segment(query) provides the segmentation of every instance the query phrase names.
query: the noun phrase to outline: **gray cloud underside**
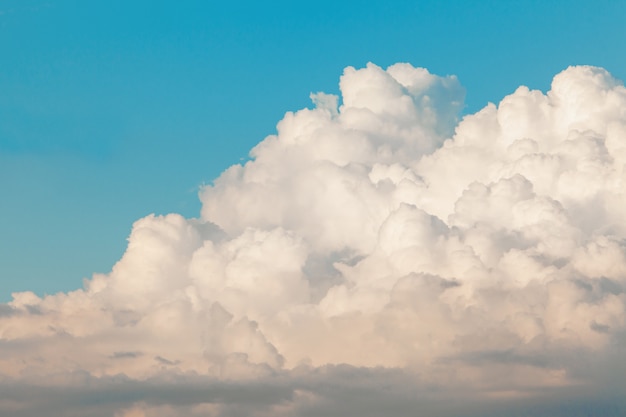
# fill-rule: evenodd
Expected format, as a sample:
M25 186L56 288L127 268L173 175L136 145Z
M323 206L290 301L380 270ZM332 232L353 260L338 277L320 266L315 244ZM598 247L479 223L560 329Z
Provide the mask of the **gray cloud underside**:
M98 417L113 416L119 409L140 410L147 415L164 416L182 415L189 416L227 415L232 416L363 416L370 417L387 415L432 417L527 416L623 416L626 411L626 401L616 391L589 392L584 388L557 388L536 392L531 388L528 397L517 399L478 399L475 392L459 387L448 387L444 390L421 382L417 377L400 369L362 368L342 365L311 369L299 369L281 372L259 381L226 381L195 375L166 374L143 381L136 381L123 376L95 378L86 374L74 374L75 384L61 386L39 385L1 382L0 401L8 415L17 417L39 415L54 417Z

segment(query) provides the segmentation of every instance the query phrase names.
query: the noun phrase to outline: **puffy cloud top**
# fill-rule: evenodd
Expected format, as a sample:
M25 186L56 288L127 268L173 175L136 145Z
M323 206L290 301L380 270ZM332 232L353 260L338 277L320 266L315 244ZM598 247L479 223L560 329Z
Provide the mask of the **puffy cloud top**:
M520 86L514 93L458 121L465 92L454 76L440 77L405 63L383 69L370 63L363 69L346 68L340 82L341 97L320 93L310 95L316 107L286 114L274 134L255 146L246 165L234 165L201 191L202 211L199 219L186 219L176 214L143 217L134 224L126 253L109 274L93 276L82 289L41 298L32 293L17 293L8 305L0 306L0 378L5 384L32 387L78 387L87 377L93 384L159 387L176 379L190 390L209 381L221 395L169 401L138 394L129 404L116 399L102 415L129 416L204 415L307 415L312 411L336 413L341 402L320 386L346 387L345 372L355 372L362 381L380 381L396 388L387 401L408 386L462 397L470 392L478 398L536 396L539 389L570 393L576 387L623 393L625 361L626 277L626 89L605 70L593 67L571 67L556 76L547 94ZM0 394L0 409L27 413L35 409L31 400ZM232 383L251 391L247 398L233 399L227 395ZM264 382L276 390L262 391Z

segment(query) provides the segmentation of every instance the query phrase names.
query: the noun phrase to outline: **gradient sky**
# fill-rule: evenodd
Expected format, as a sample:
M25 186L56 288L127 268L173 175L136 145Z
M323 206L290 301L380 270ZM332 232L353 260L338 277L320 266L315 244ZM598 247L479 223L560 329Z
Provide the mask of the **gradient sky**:
M625 2L517 1L280 2L0 0L0 415L14 417L243 417L384 416L465 417L507 416L566 417L626 416L626 111Z
M554 74L575 63L602 66L619 79L625 79L626 1L405 1L383 2L330 1L222 2L192 1L62 1L0 0L0 301L8 301L12 291L31 290L39 294L75 289L94 272L107 272L124 251L132 222L147 214L176 212L192 218L199 214L198 187L213 180L222 170L246 157L250 148L275 130L275 124L285 112L311 106L309 92L338 92L337 78L345 66L363 67L369 61L384 67L396 62L409 62L441 75L456 74L467 91L465 113L471 113L513 91L520 83L546 91Z

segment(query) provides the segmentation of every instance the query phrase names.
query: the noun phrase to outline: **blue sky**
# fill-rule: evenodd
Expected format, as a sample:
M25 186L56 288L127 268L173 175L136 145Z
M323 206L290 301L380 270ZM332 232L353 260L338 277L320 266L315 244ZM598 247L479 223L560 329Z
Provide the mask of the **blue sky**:
M176 212L192 218L199 214L198 187L213 180L222 170L246 157L252 146L274 131L276 122L288 111L310 106L309 92L336 92L339 75L346 66L362 67L370 61L384 67L397 62L409 62L441 75L456 74L467 90L465 113L473 112L515 90L520 83L546 91L553 76L571 64L589 64L604 67L619 79L625 79L626 1L408 1L384 2L320 1L310 2L102 1L0 1L0 301L7 301L13 291L32 290L40 294L75 289L94 272L107 272L123 252L132 223L146 214Z
M0 415L49 417L294 416L330 415L355 416L406 415L419 410L425 417L626 415L626 111L625 1L296 1L255 2L107 0L0 0Z

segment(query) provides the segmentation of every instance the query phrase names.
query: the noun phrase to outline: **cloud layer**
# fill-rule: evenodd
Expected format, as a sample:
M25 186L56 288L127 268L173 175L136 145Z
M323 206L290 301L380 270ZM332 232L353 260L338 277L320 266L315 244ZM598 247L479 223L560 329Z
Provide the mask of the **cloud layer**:
M362 69L347 68L340 80L341 97L320 93L310 95L316 108L285 114L276 131L252 149L250 162L231 167L200 193L202 212L197 220L174 214L142 218L134 224L125 254L108 275L95 275L80 289L41 298L30 292L14 294L11 302L0 307L0 412L21 417L46 409L47 415L136 417L249 415L288 416L339 415L403 415L419 407L427 416L524 414L532 404L534 415L577 415L578 410L601 409L604 416L625 412L626 356L626 88L603 69L585 66L571 67L556 76L548 94L522 87L502 100L458 121L465 91L454 76L441 77L404 63L384 69L371 64Z

